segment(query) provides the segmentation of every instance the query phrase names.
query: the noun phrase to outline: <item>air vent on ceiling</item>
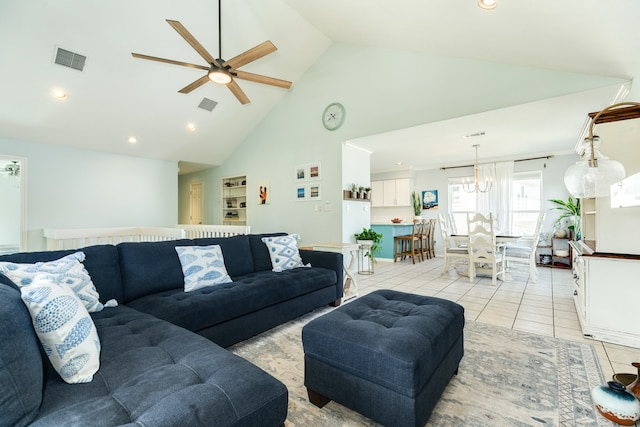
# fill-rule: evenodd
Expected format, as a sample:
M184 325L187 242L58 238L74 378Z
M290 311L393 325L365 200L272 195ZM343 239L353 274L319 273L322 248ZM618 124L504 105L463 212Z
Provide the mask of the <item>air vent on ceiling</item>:
M198 108L201 108L206 110L210 112L215 108L218 103L218 102L212 100L205 97L202 100L198 106Z
M475 137L484 136L486 133L483 131L479 131L481 132L477 132L464 135L464 138L471 138Z
M55 63L64 66L78 70L83 71L87 57L61 48L56 48Z

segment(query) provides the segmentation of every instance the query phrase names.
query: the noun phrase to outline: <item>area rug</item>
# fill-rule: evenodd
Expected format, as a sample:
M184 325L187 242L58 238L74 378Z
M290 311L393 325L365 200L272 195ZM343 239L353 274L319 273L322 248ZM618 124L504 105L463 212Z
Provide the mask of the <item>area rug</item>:
M605 382L592 345L525 333L491 325L468 321L464 330L464 356L457 375L451 380L429 420L427 426L614 426L595 410L590 397L590 389ZM229 348L233 352L259 366L284 383L289 390L289 411L285 427L373 426L377 424L359 414L333 401L321 409L309 403L304 385L304 366L301 329L310 320L331 310L325 307Z

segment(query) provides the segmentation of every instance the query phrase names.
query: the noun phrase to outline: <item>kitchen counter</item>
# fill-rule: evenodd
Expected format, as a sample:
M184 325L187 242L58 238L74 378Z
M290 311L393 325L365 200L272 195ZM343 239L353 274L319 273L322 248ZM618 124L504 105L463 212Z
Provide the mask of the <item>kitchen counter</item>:
M371 224L371 229L378 233L382 234L381 244L380 242L381 250L376 256L378 258L394 259L394 236L408 235L412 234L413 222L395 224L390 222L388 223L375 223Z

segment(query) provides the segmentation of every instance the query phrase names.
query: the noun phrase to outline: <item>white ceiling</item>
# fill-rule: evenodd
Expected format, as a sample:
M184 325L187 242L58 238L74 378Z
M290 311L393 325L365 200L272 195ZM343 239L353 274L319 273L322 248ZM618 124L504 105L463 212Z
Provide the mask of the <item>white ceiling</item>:
M228 90L208 83L187 96L176 91L202 75L202 71L131 58L134 52L200 64L204 62L166 22L166 18L179 20L213 55L217 56L217 3L209 0L115 0L104 3L82 0L7 0L0 2L0 71L0 92L5 96L0 106L0 137L73 146L121 154L185 162L183 172L188 170L189 162L219 165L288 92L282 89L240 80L240 84L252 102L242 107ZM636 0L500 0L493 11L480 10L475 0L397 0L393 2L377 0L224 0L222 5L223 57L228 59L268 39L280 50L241 69L296 82L333 42L372 46L628 79L640 74L640 3ZM491 151L490 139L534 153L572 149L586 115L585 105L602 107L612 100L615 87L437 123L428 128L417 127L401 132L407 152L415 152L427 138L437 138L438 165L423 159L413 167L435 167L463 160L461 156L470 151L468 140L455 151L447 138L459 138L460 129L487 132L485 140L478 140L481 156L498 157L516 154L507 150ZM55 45L89 56L82 73L52 64ZM203 96L220 102L212 113L196 108ZM384 147L375 145L384 137L375 137L371 141L353 140L381 154ZM54 87L64 88L70 96L63 102L49 96ZM186 131L187 122L197 123L196 132ZM138 144L127 144L129 135L136 135Z
M587 134L582 134L588 122L586 106L613 103L620 91L625 91L621 84L490 111L351 140L349 143L372 153L371 160L371 171L380 172L402 169L433 169L471 164L476 152L473 145L478 144L478 157L480 162L523 159L540 156L569 154Z

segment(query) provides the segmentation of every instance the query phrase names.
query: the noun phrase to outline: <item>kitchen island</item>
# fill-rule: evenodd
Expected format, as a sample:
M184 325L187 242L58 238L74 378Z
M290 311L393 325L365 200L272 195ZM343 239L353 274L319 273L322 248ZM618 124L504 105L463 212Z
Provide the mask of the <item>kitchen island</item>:
M408 235L412 234L413 222L395 224L390 222L388 223L377 223L371 224L371 229L378 233L382 234L382 238L380 244L381 250L376 255L377 258L384 258L393 260L394 256L394 236Z

